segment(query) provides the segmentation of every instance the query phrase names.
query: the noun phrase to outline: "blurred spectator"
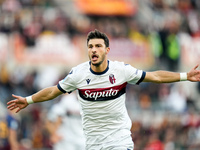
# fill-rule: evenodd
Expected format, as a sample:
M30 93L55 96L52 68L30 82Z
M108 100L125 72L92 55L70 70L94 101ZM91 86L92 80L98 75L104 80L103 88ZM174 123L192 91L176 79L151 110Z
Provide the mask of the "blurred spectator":
M159 132L157 131L152 131L152 133L150 135L149 140L145 148L143 149L146 150L164 150L164 145L160 139L159 138Z
M49 131L50 135L50 139L52 143L53 147L54 150L83 150L85 147L85 139L83 133L81 118L80 113L80 108L78 100L75 92L74 92L69 95L64 95L61 100L57 103L53 105L48 114L47 127Z
M164 150L175 150L175 141L174 143L175 139L175 135L176 137L175 133L175 129L171 128L167 128L165 132L164 139Z
M16 115L14 111L14 110L12 111L8 111L6 115L4 117L0 117L0 149L3 150L20 150L20 146L18 136L19 135L18 131L19 127L19 123L17 119L16 120ZM0 110L3 112L3 109Z
M166 102L165 100L166 104L165 102L167 108L169 109L167 110L177 113L184 113L187 109L187 99L184 93L181 85L179 84L177 84L172 87L170 92L168 96Z

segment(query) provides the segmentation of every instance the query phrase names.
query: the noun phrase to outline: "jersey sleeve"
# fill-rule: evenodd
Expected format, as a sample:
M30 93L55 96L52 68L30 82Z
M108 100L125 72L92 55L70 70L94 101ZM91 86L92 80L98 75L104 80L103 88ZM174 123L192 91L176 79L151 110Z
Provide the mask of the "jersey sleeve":
M146 72L142 70L139 70L135 68L128 64L126 64L125 67L125 75L126 79L129 84L140 84L144 79L146 75Z
M70 93L75 90L76 90L76 87L74 81L74 76L75 76L72 69L71 71L70 71L70 72L63 80L59 81L58 86L57 84L58 89L64 93L67 93L65 92Z

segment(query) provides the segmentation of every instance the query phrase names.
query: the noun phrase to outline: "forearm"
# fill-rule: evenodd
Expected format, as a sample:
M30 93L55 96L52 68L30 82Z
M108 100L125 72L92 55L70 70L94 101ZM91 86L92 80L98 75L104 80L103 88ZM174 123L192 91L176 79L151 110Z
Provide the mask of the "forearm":
M7 103L8 107L7 108L11 110L15 110L13 109L18 108L16 111L16 113L25 108L30 104L34 103L41 102L53 99L58 96L62 94L62 92L56 87L58 86L51 86L53 87L49 87L42 90L32 95L27 97L23 97L12 94L12 95L15 99L10 101L10 102Z
M147 72L146 76L144 80L144 82L148 82L161 83L169 83L176 82L180 81L181 77L180 79L180 73L173 72L167 71L155 71L153 72Z
M11 150L18 150L19 148L18 142L17 139L17 134L15 130L10 129L9 132L10 133L9 138L9 145L10 143Z
M58 87L52 86L54 87L50 87L43 89L40 91L32 95L32 99L34 103L46 101L50 100L55 98L61 94L63 93L56 88Z

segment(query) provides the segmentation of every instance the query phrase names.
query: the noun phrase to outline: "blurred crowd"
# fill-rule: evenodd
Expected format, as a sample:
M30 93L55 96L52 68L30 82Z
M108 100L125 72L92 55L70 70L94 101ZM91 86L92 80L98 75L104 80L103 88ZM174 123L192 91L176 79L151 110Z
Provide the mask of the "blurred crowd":
M131 16L103 16L85 15L81 14L77 17L72 17L74 12L68 14L62 10L57 1L49 0L0 0L0 34L5 34L10 37L17 33L27 47L34 47L38 37L44 34L64 34L71 39L81 36L85 36L90 30L97 29L104 32L111 38L126 38L134 40L142 39L151 42L153 55L156 63L148 70L152 70L156 68L174 71L178 71L182 68L182 63L180 59L181 53L178 37L183 34L193 38L200 38L200 0L137 0L137 11L135 15ZM183 82L185 83L159 84L143 83L139 86L128 86L127 91L127 107L133 121L132 132L132 136L135 143L135 150L196 150L200 148L200 83L195 83ZM39 69L35 68L30 71L23 69L23 65L15 65L12 71L8 70L9 63L8 59L6 62L0 64L0 100L5 106L8 101L12 99L12 94L24 96L28 96L45 87L57 84L59 80L66 76L69 70L63 71L57 70L50 66L44 67ZM48 109L55 103L60 100L60 96L54 100L38 104L32 104L15 116L19 123L18 130L18 139L21 150L42 149L51 149L52 147L46 127L46 118Z

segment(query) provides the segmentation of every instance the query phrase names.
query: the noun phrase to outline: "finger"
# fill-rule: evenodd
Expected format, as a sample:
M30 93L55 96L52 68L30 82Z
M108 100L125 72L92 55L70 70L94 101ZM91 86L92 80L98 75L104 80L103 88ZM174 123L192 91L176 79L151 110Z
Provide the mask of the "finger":
M10 110L12 110L18 107L17 105L9 105L7 108Z
M22 108L18 108L16 112L14 113L18 113L21 109Z
M11 111L17 108L17 106L12 106L14 107L10 107L9 110L11 110Z
M21 96L19 96L12 94L13 97L17 99L20 97Z
M16 107L17 107L16 103L13 103L9 105L8 104L7 108Z
M9 109L16 106L15 104L12 104L6 107Z
M13 103L13 101L9 101L8 103L7 101L7 105L9 105Z
M192 69L196 70L198 68L199 64L198 64Z
M6 103L9 105L6 107L11 107L15 105L16 105L17 100L13 100L13 101Z
M16 100L12 100L8 102L7 101L7 105L9 105L13 103L16 103Z

